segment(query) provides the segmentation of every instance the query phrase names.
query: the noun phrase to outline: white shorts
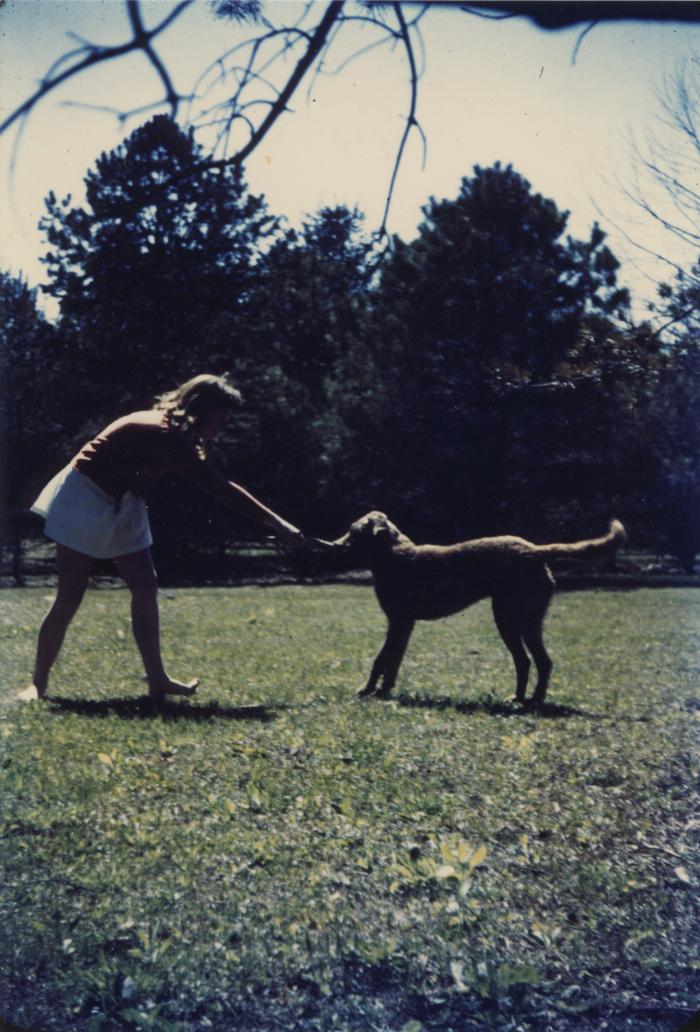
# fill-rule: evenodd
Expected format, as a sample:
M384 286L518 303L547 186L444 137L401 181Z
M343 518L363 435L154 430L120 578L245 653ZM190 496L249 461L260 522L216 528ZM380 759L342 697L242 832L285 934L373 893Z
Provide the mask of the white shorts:
M51 540L94 558L112 558L137 552L150 547L152 538L145 501L127 490L117 512L114 500L87 476L68 466L62 470L45 486L30 509L45 519L44 533Z

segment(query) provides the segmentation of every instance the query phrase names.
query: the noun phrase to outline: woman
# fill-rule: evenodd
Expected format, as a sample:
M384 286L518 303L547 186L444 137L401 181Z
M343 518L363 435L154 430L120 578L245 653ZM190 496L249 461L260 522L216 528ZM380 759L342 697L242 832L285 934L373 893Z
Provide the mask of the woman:
M45 534L57 545L58 593L40 628L33 682L19 697L26 701L46 697L50 672L59 652L67 629L82 600L94 558L112 558L130 590L132 629L145 669L150 697L156 701L167 695L192 695L199 679L183 682L169 678L161 658L157 578L150 551L152 540L144 496L147 484L172 471L190 480L234 512L274 532L287 546L296 547L305 541L300 531L260 502L241 486L224 478L205 465L206 445L224 426L231 413L242 403L241 395L225 376L202 374L156 399L152 409L132 413L115 421L82 448L67 467L49 482L31 508L45 519Z

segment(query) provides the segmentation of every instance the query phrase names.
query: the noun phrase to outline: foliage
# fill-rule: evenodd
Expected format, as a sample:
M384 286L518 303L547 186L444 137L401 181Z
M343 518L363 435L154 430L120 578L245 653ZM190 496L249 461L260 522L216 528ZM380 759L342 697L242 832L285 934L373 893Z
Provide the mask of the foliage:
M164 386L185 379L205 356L215 367L235 354L236 316L250 289L256 250L275 227L262 200L248 194L239 175L230 169L190 171L202 152L193 139L166 116L157 116L137 129L121 146L101 156L86 177L86 207L72 206L70 197L60 202L50 193L42 226L51 249L44 258L50 281L46 291L60 301L63 331L70 342L71 370L76 388L67 406L73 420L93 417L97 411L138 400L142 403ZM218 324L224 314L228 317L225 339L221 339Z
M689 333L676 350L672 367L652 400L651 409L654 421L651 446L658 458L650 497L656 533L660 532L667 549L677 556L685 572L693 572L696 554L700 549L700 463L698 446L700 442L700 354L696 337Z
M688 63L681 65L664 81L659 97L663 136L652 129L643 148L636 148L636 182L626 191L645 215L674 239L676 255L679 242L685 246L688 259L684 262L668 261L676 269L672 282L659 284L657 302L648 305L655 318L663 320L661 335L671 360L667 372L654 397L649 400L650 425L646 438L654 459L654 475L650 478L645 530L676 556L686 572L692 572L700 543L700 469L698 462L700 415L698 411L699 381L698 335L700 331L700 263L698 259L700 201L695 174L700 148L698 125L700 94L693 69Z
M519 449L512 447L512 408L523 409L517 397L555 377L562 383L577 373L572 363L586 325L594 321L611 332L611 316L624 310L628 294L616 287L617 262L604 243L604 233L595 225L587 242L563 237L568 215L559 211L554 202L532 192L530 184L509 166L497 164L464 179L457 199L430 202L417 238L408 244L398 240L384 271L378 294L378 319L385 360L394 387L387 431L387 462L398 481L395 491L404 498L407 521L428 509L442 513L438 528L442 534L493 533L514 516L507 497L513 478L525 473L511 461ZM547 452L542 455L542 441L527 444L528 458L552 465L557 444L557 427L550 423L545 430ZM519 510L509 529L525 528L535 513ZM396 412L407 415L403 420L392 418Z
M662 529L667 547L678 557L684 569L690 573L694 568L695 556L700 549L700 463L699 459L700 425L700 259L687 273L679 270L672 284L660 284L658 309L669 320L667 349L670 357L667 373L651 401L654 423L653 446L658 456L656 476L651 493L654 514Z
M212 10L216 17L236 22L259 21L262 16L262 0L209 0Z
M319 210L294 231L268 213L263 199L251 197L233 170L197 165L202 150L169 119L161 116L144 124L88 173L86 205L47 198L48 289L62 305L58 326L44 328L14 367L15 397L32 397L39 367L51 389L32 413L30 433L40 440L44 421L52 428L51 473L93 432L127 409L146 406L155 393L196 372L232 370L247 406L213 452L212 461L306 530L327 537L341 532L363 511L381 507L415 538L439 540L504 531L545 537L588 535L613 515L628 521L639 545L672 552L691 571L698 543L698 500L695 328L689 315L674 340L618 321L628 298L616 285L617 263L597 225L587 241L565 236L567 216L510 167L476 168L454 200L432 201L416 240L397 240L379 265L360 212L341 206ZM206 580L233 542L254 532L180 482L165 480L150 493L158 565L165 582ZM665 293L670 313L694 303L689 283L682 281ZM5 304L12 312L8 333L26 317L22 291L9 292ZM18 468L43 469L22 436Z
M64 414L60 394L56 392L62 380L59 369L60 341L56 332L37 309L36 292L22 279L0 272L0 434L3 444L3 464L4 502L13 505L29 504L32 490L47 473L61 443L60 438Z
M363 231L361 215L342 206L322 209L304 222L299 232L290 230L260 258L246 325L246 350L239 372L255 402L256 427L246 435L251 452L239 459L273 496L284 500L300 521L315 523L319 533L329 521L346 519L367 471L373 425L383 392L371 352L370 244Z
M700 997L697 957L697 821L693 819L698 638L697 592L670 590L559 595L553 604L548 637L556 662L550 705L542 717L518 713L500 701L511 689L509 657L498 645L487 605L417 630L395 703L358 703L353 697L382 634L376 600L366 587L289 588L179 591L163 599L163 642L172 671L203 676L197 697L154 711L144 701L137 655L130 639L127 591L90 591L54 674L54 701L25 707L9 702L30 666L37 624L45 607L44 589L0 593L3 710L0 725L0 918L0 1015L21 1027L70 1032L125 1029L344 1032L375 1027L416 1032L474 1032L485 1027L575 1032L671 1032L691 1016Z
M496 164L489 168L475 167L473 175L463 179L457 199L429 202L417 239L410 243L396 242L396 254L384 277L384 289L391 294L399 293L407 311L403 326L410 326L417 358L428 365L428 373L438 364L442 377L452 376L456 391L464 380L473 380L476 371L485 382L540 380L551 376L556 366L571 351L585 313L592 310L612 315L624 310L628 300L627 292L616 287L617 261L604 243L605 235L596 224L588 241L562 240L569 214L560 212L553 201L532 192L530 184L512 168Z
M124 411L150 406L153 395L201 371L222 372L235 364L240 354L242 317L255 279L255 262L260 248L275 232L276 220L268 215L264 200L248 194L239 174L230 169L203 169L192 175L190 166L201 158L201 148L169 118L159 115L136 130L120 147L100 157L86 177L86 206L76 208L68 197L60 203L52 193L47 199L47 215L42 224L51 248L45 259L50 279L47 291L60 301L61 311L63 431L75 439L74 447ZM180 485L165 484L153 493L152 507L162 573L168 580L175 565L184 574L226 543L231 518L221 512L213 522L202 500Z
M670 356L647 326L620 330L606 320L588 316L566 360L556 368L557 381L548 388L514 389L506 393L505 450L508 475L500 496L504 513L522 513L524 535L550 537L565 528L568 537L587 536L586 525L603 525L617 513L632 529L639 547L658 547L661 543L648 500L662 464L659 450L663 438L654 407L673 366Z

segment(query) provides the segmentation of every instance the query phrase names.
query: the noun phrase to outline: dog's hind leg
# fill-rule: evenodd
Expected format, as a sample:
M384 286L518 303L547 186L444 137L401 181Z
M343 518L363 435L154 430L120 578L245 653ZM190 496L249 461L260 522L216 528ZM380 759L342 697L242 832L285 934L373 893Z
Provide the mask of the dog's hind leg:
M366 686L358 692L358 696L363 698L369 696L388 697L393 687L414 626L414 621L390 621L385 642L375 660ZM382 682L381 689L376 687L381 676Z
M510 599L495 597L492 604L495 622L502 639L511 654L516 669L516 700L521 703L525 702L526 691L531 663L524 648L522 638L522 607Z

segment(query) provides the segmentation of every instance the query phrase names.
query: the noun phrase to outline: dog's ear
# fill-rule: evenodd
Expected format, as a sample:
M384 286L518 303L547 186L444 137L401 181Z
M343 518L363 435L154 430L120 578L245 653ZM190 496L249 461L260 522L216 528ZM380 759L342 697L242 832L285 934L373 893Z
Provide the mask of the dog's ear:
M346 538L354 539L363 538L370 535L372 531L372 514L368 513L358 519L352 523L348 532Z
M381 546L388 546L398 539L398 531L384 514L376 513L372 521L372 541Z
M351 527L347 537L353 540L385 542L390 542L398 538L398 532L385 514L378 511L373 511L366 514L355 522Z

